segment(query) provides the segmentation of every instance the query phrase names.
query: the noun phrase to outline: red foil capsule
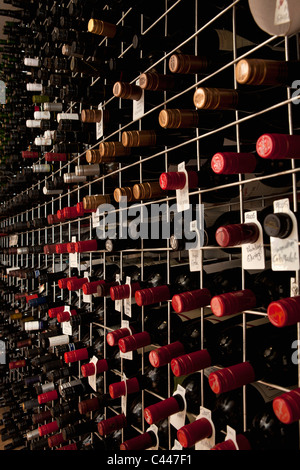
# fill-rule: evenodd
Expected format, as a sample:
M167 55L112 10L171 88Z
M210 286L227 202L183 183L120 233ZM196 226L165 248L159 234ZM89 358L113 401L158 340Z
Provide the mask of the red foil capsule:
M107 342L110 346L114 346L118 345L118 342L120 339L130 335L135 332L134 331L131 327L131 331L127 328L121 328L107 334L106 338Z
M49 162L54 161L67 161L67 154L63 153L46 152L44 155L45 159L45 161Z
M253 223L246 223L244 224L229 224L218 228L215 235L215 239L219 246L224 247L230 247L239 246L248 243L255 243L259 237L259 229L257 224Z
M200 418L191 423L180 428L177 432L177 439L181 445L185 448L189 448L193 446L198 442L202 440L211 436L213 430L211 424L208 419L204 418Z
M201 350L197 351L177 357L171 360L171 367L173 374L177 377L190 374L198 371L203 370L211 365L211 359L210 355L207 350Z
M205 288L203 288L174 295L172 299L172 306L176 313L181 313L189 311L209 305L211 298L211 294L209 290Z
M59 448L56 450L78 450L77 445L76 443L72 443L74 444L70 444Z
M58 314L58 313L62 313L64 311L65 307L64 306L60 306L58 307L52 308L48 310L48 316L51 318L56 318Z
M69 291L73 291L81 289L82 287L88 280L87 278L73 278L67 281L67 288Z
M178 341L172 343L162 347L150 351L149 356L149 361L153 367L161 367L165 365L170 363L172 359L185 353L183 344Z
M271 302L267 309L268 318L273 325L277 327L283 327L295 324L300 321L300 296L296 296L294 297L286 298Z
M255 381L255 373L253 368L250 363L244 362L236 365L221 369L211 373L209 376L209 384L213 392L217 394L221 393L225 393L253 382Z
M21 152L22 158L27 159L38 159L39 157L39 153L37 152L25 151L23 151Z
M160 175L159 181L161 189L166 190L176 190L183 189L186 184L186 176L185 172L165 172ZM193 189L198 187L198 177L197 172L193 171L187 171L188 179L188 184L189 188Z
M133 351L151 344L151 337L148 332L140 332L142 333L138 333L124 337L118 341L119 348L122 353Z
M98 360L96 364L96 365L92 362L91 362L87 364L83 364L81 367L81 371L83 376L86 377L94 375L96 373L101 373L108 370L108 364L106 359L102 359L104 360Z
M84 241L80 241L75 243L75 252L81 253L84 252L97 251L98 249L98 245L97 240L88 240Z
M48 244L43 247L44 254L55 254L56 252L56 244L50 244L50 245Z
M72 351L69 351L64 353L64 359L66 363L71 363L89 359L89 355L88 350L87 348L83 348Z
M62 243L60 244L56 244L56 252L57 254L61 254L68 253L67 247L68 243Z
M26 360L22 359L23 360L13 361L9 362L9 368L10 370L13 369L24 367L26 366Z
M289 392L284 393L278 397L274 398L272 406L275 414L280 421L285 424L290 424L299 420L300 420L300 388L297 388Z
M223 442L217 444L209 450L212 450L252 450L249 442L246 437L241 434L237 434L236 436L236 440L238 447L238 449L237 448L234 442L230 439L228 439Z
M109 385L109 393L112 399L113 398L118 398L127 394L131 394L140 391L140 388L138 380L135 376L132 378L127 380L114 383Z
M144 409L144 415L146 422L150 425L158 422L167 418L172 415L181 411L179 403L175 397L171 397L161 401L155 404L149 406Z
M245 153L223 152L217 152L212 158L211 163L211 167L215 174L239 174L254 173L257 163L256 156L251 153Z
M66 311L65 311L58 313L57 317L57 321L60 323L62 323L68 321L69 321L72 316L77 315L77 314L76 310L71 310L70 312Z
M48 446L51 448L58 446L63 443L66 442L63 437L62 433L59 433L49 437L48 440Z
M58 425L56 420L49 423L39 426L38 430L39 434L41 437L46 435L49 434L50 434L59 430Z
M139 450L145 450L150 448L154 445L152 436L149 431L144 433L138 436L123 442L120 445L120 450L134 451Z
M243 289L245 290L231 292L214 296L211 300L211 309L214 315L218 317L226 316L234 314L243 312L245 310L253 308L256 306L256 297L254 293L249 289Z
M73 253L77 252L75 250L76 245L75 242L69 242L67 245L67 249L68 253Z
M125 427L126 427L127 423L126 417L123 413L112 417L105 420L100 421L97 426L98 431L101 436L109 435L110 434Z
M77 206L72 206L74 207L67 207L63 208L63 216L66 218L64 219L69 219L78 218Z
M158 286L156 287L139 290L138 289L135 293L135 297L136 303L140 306L145 306L169 300L170 296L170 291L168 286Z
M90 411L94 411L98 409L99 407L99 401L97 397L94 397L94 398L83 400L82 401L78 403L78 409L80 414L85 414Z
M256 150L259 156L263 158L274 159L285 159L300 158L300 135L273 134L263 134L257 141L256 146Z
M62 220L56 215L58 214L49 214L47 217L47 221L49 225L57 224L58 223L62 222Z
M41 394L38 395L38 400L39 404L42 404L47 403L54 400L59 399L58 394L56 390L52 390L52 391Z
M64 278L63 278L59 280L58 281L58 285L60 289L64 289L67 288L68 281L70 281L74 279L79 279L75 276L72 277Z
M95 294L99 291L97 290L98 286L106 285L105 284L107 283L103 280L98 280L100 281L86 282L84 285L83 283L82 290L85 295L88 295Z
M129 298L130 294L130 286L131 288L131 297L134 297L136 291L140 290L140 284L137 282L135 282L131 284L131 286L127 284L119 285L112 286L110 289L110 293L111 299L115 301Z

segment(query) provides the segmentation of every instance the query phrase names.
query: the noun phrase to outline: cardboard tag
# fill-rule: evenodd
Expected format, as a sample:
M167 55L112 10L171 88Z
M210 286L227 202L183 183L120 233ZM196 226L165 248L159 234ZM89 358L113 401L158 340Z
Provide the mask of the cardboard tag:
M133 100L133 120L136 120L142 118L144 114L145 110L145 93L143 88L142 91L141 98L138 100ZM139 85L139 78L136 82L136 85Z
M189 209L190 205L189 200L189 191L188 178L188 174L185 168L185 162L183 162L178 165L178 172L181 172L185 173L186 178L186 182L184 187L185 188L176 190L176 194L177 208L178 212L181 212Z
M96 370L96 365L98 361L98 358L95 356L93 356L90 361L91 364L92 362L95 366L95 373L91 376L88 377L88 382L90 386L91 386L94 391L97 391L96 380L97 373Z
M115 303L115 310L121 313L122 311L123 303L123 299L119 299L121 300L116 300ZM120 274L116 274L116 278L115 276L116 281L120 286Z
M280 239L276 237L270 237L271 253L271 262L272 270L277 271L295 271L299 270L299 267L298 226L296 217L290 209L288 198L276 201L274 201L274 213L280 213L278 212L286 213L290 216L293 222L293 228L291 234L287 237L283 239Z
M265 256L263 240L263 230L261 225L257 219L257 211L245 212L245 223L254 223L258 226L259 230L259 237L255 243L249 243L242 245L242 265L243 269L252 270L261 270L265 269Z
M191 272L196 272L201 270L202 264L202 253L200 248L203 246L204 233L203 228L203 218L202 205L201 207L200 227L198 227L197 220L192 221L190 224L190 231L195 232L196 234L196 240L194 249L189 249L189 263Z
M274 21L274 25L278 25L285 24L290 22L290 16L288 2L287 0L276 0L276 4Z
M132 315L132 311L131 306L132 302L131 293L131 279L128 275L126 278L126 284L129 285L130 293L128 298L124 299L124 314L130 317L131 319Z

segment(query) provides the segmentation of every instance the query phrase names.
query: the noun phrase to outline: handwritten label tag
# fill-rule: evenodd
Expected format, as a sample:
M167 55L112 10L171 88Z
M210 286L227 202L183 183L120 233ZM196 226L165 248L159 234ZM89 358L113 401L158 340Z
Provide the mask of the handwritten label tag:
M253 269L257 270L265 268L265 257L263 239L263 232L262 227L257 218L257 211L245 212L245 223L254 223L258 226L259 230L259 237L255 243L247 243L242 246L242 265L244 269Z
M63 334L67 335L72 336L72 331L73 333L72 327L70 321L66 321L68 322L63 322L62 326L62 330Z
M288 2L287 0L276 0L275 16L274 21L274 25L278 25L285 24L290 22L290 16Z
M291 278L290 283L291 281L290 288L290 295L291 297L298 296L299 294L299 288L298 284L296 280L296 278Z
M299 270L299 267L298 226L296 217L290 209L288 198L276 201L274 201L274 213L280 213L278 212L286 213L290 216L293 222L293 229L289 236L283 239L275 237L270 237L271 253L271 266L274 271L295 271Z
M102 112L102 117L101 121L96 123L96 139L98 140L102 137L103 137L104 132L103 125L103 114ZM99 110L103 111L102 104L101 102L98 106L98 110Z
M142 118L144 114L145 110L145 96L144 89L142 89L142 93L140 99L138 100L133 100L133 120L136 120ZM139 85L139 80L137 80L135 85Z
M18 243L18 235L16 234L12 235L9 238L9 247L16 246Z
M184 409L170 416L170 424L174 426L174 428L178 430L180 427L184 426L185 422L186 414L186 408L187 408L185 396L185 390L179 383L176 390L173 394L173 396L179 395L182 397L184 404Z
M199 416L196 417L196 419L206 418L210 423L212 428L212 433L210 437L208 438L203 439L195 444L195 450L210 450L215 444L215 428L211 418L211 410L208 409L203 407L200 407L200 412Z
M178 165L178 172L182 172L185 173L186 181L184 188L180 189L177 189L176 192L177 208L178 212L181 212L189 209L190 204L189 201L189 191L188 178L188 174L185 168L185 162L183 162Z

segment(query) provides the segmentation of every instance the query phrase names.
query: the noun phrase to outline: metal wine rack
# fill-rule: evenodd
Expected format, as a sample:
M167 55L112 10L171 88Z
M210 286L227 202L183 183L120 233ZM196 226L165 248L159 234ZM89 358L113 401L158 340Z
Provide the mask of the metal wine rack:
M186 34L186 38L175 45L173 49L161 55L146 71L156 68L162 73L168 74L168 60L173 53L188 46L189 52L198 55L205 53L206 44L201 42L202 34L216 25L231 24L232 36L232 51L228 56L228 62L207 76L194 75L192 84L175 93L165 91L161 93L162 101L146 110L143 116L122 125L116 122L110 134L105 134L88 147L80 154L73 154L67 163L60 162L49 176L41 177L37 183L23 192L27 194L30 189L42 189L47 180L71 171L72 166L82 164L87 149L98 148L100 141L121 140L122 132L128 129L144 130L144 120L152 120L153 126L158 127L157 118L158 111L170 107L180 99L187 97L189 92L202 85L209 84L212 78L217 78L222 71L229 69L232 73L232 88L238 89L238 84L235 78L235 64L243 57L254 56L265 44L282 48L282 60L289 60L291 48L296 49L299 60L299 39L297 35L287 38L266 35L266 40L257 42L256 36L246 38L253 41L253 47L241 56L237 46L237 30L242 31L237 6L242 0L231 2L216 15L204 21L201 12L206 2L195 0L164 0L161 12L153 13L150 20L141 13L134 21L135 32L145 37L158 27L161 34L166 36L169 32L169 18L185 6L188 14L182 20L182 28ZM287 110L289 134L293 134L296 130L293 124L293 113L296 105L292 102L291 89L287 87L286 98L269 108L241 117L239 111L234 112L234 119L229 123L208 132L196 128L195 137L188 138L179 144L164 147L128 163L120 163L112 174L99 176L92 180L77 186L70 187L61 194L53 196L23 211L11 216L7 216L1 220L1 229L6 228L17 222L23 222L47 216L57 210L70 205L75 193L78 202L82 202L82 194L106 194L107 182L109 177L116 174L119 188L129 183L123 178L124 171L139 167L139 182L144 183L147 178L144 169L145 163L151 161L154 167L159 160L165 162L165 172L172 163L172 155L177 151L183 151L187 145L192 149L198 171L203 161L202 143L211 136L217 136L225 129L231 129L236 136L232 144L238 153L241 149L240 130L241 123L250 123L258 116L263 116L270 110L279 108ZM245 179L242 173L234 184L239 187L239 195L238 199L216 204L204 204L204 213L217 209L222 212L239 209L242 223L245 209L254 207L258 210L274 200L290 197L292 211L297 212L298 205L297 174L299 170L295 161L291 160L290 170L282 172L291 176L291 189L284 193L278 189L278 194L266 195L262 194L251 198L245 198L243 188L260 179L260 181L278 176L273 174L260 178ZM167 281L169 281L173 262L176 258L185 259L188 265L188 252L172 252L168 240L162 240L161 248L144 249L142 239L140 249L129 249L111 254L103 250L83 255L88 262L90 272L95 261L103 261L105 279L105 268L110 262L119 263L120 267L132 263L141 264L142 280L144 263L154 260L165 259L167 264ZM95 223L91 214L85 212L84 216L39 228L17 233L19 246L47 244L48 240L54 243L61 243L74 237L79 241L83 223L89 223L89 238L92 238L92 231ZM1 254L1 264L13 267L30 267L37 261L36 268L44 267L51 272L63 270L69 261L69 254L56 254L46 255L42 253L37 255L25 254ZM225 267L237 263L241 269L242 288L245 287L244 270L242 266L240 252L235 255L222 253L216 247L200 247L201 264L199 288L203 287L203 270L206 265L214 266L221 262ZM33 286L32 281L1 275L9 286L18 286L20 290L30 292ZM245 361L247 348L246 339L246 314L250 313L266 317L266 313L258 309L242 313L243 329L243 355ZM120 13L118 25L126 26L131 24L134 7ZM51 297L54 302L60 292L57 284L50 285L46 283L42 294ZM201 205L203 195L218 189L213 187L208 189L190 190L189 197L196 197ZM103 109L114 101L121 108L126 105L125 100L117 98L111 93L102 104ZM119 42L118 57L126 58L133 46ZM247 425L247 394L244 386L244 412L242 418L245 430ZM171 204L176 201L176 196L170 194L154 202ZM111 313L106 309L107 299L104 297L104 324L100 326L106 331L112 329L106 325L107 316ZM72 102L64 112L81 112L82 106ZM8 248L12 242L11 236L1 237L1 248ZM18 380L22 375L22 370L11 371L10 380ZM169 397L173 392L171 385L171 371L169 367L168 377L169 383ZM109 38L99 39L99 47L109 44ZM295 271L295 286L299 288L299 272ZM141 201L141 205L150 208L153 201ZM82 291L78 291L79 300L78 307L83 305ZM96 86L100 78L91 78L91 85ZM194 109L193 103L186 99L185 106ZM8 299L13 305L15 301L13 294L9 294ZM115 371L117 382L122 372L122 366L120 371ZM201 309L202 322L208 309ZM88 308L92 313L94 298L92 298ZM288 391L285 387L269 384L283 391ZM91 439L102 439L97 433L93 433ZM296 335L300 339L300 326L298 322ZM36 163L45 163L43 154ZM145 432L146 425L143 419L143 425L139 432ZM145 90L145 102L151 99ZM145 389L142 393L143 400L146 393L153 393ZM171 311L171 302L167 302L169 315ZM131 83L135 83L140 74L138 73ZM123 311L119 318L127 319ZM109 384L105 381L105 390L107 393ZM169 450L173 446L170 435ZM80 272L80 257L79 253L78 268ZM78 79L78 74L73 74L74 78ZM79 363L78 376L81 376ZM115 412L113 408L109 408L111 413ZM143 58L143 49L139 54ZM145 368L142 362L142 373ZM81 339L81 331L77 339ZM298 386L300 385L300 370ZM202 399L205 404L204 393ZM106 358L106 346L104 352Z

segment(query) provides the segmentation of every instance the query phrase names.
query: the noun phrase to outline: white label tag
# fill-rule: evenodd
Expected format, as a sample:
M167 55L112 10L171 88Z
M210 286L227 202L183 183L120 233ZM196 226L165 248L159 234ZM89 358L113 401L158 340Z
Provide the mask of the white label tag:
M288 2L287 0L277 0L276 3L274 25L277 25L289 23L291 21L290 18Z
M203 439L195 444L195 450L210 450L215 444L215 430L214 425L211 418L211 410L207 409L203 407L200 407L200 414L195 418L198 419L204 418L206 419L210 422L212 429L212 433L210 437Z
M234 429L227 425L226 432L226 436L225 441L229 440L233 441L234 444L236 448L236 450L240 450L239 449L236 439L236 431Z
M138 100L133 100L133 120L136 120L142 118L144 114L145 110L145 99L144 94L145 96L144 89L142 89L142 91L141 98ZM137 80L135 85L139 85L139 80Z
M70 253L69 256L69 263L71 268L78 268L78 253ZM71 239L72 242L76 242L76 236L73 236Z
M64 335L67 335L72 336L72 327L70 323L70 321L66 321L68 322L63 322L62 327L62 331Z
M185 188L176 190L176 194L177 206L178 213L189 209L190 206L189 201L189 191L188 178L188 174L185 168L185 162L183 162L178 165L178 172L181 172L185 173L186 178L186 182L184 187Z
M299 289L298 284L296 280L296 278L291 278L290 283L290 297L299 296Z
M103 114L102 112L102 117L101 121L96 123L96 140L98 140L102 137L103 137L104 130L103 125ZM98 110L102 110L103 112L102 104L101 102L98 106Z
M132 316L131 303L132 303L131 292L131 278L127 276L126 279L126 283L129 287L130 291L129 296L128 298L124 299L124 314L130 317Z
M174 443L172 449L173 450L182 450L183 448L182 446L176 438L174 441Z
M12 235L9 238L9 247L16 246L18 243L18 235L16 234Z
M257 211L245 212L245 223L254 223L258 226L259 230L259 237L255 243L249 243L242 245L242 263L243 269L247 269L251 270L256 269L261 269L261 270L265 268L265 258L263 240L263 232L261 224L257 220Z
M176 391L173 394L173 396L180 395L182 398L184 402L184 409L175 414L171 415L170 418L170 424L174 426L174 428L178 430L180 428L185 424L186 413L186 409L187 405L186 404L185 394L185 390L182 386L178 384Z
M196 272L201 270L202 262L202 252L200 248L203 246L204 231L203 230L203 218L204 218L202 206L201 204L200 209L200 227L198 227L197 219L190 223L190 231L196 232L196 240L194 249L189 249L189 264L191 272Z
M96 212L92 212L92 227L95 228L99 227L100 225L100 217L98 213Z
M298 227L296 216L294 214L290 209L288 198L276 201L274 201L274 213L282 212L288 214L291 218L293 222L293 228L291 234L284 239L282 239L275 237L270 237L271 253L271 263L273 271L295 271L299 270L299 266Z
M156 445L149 448L146 450L158 450L159 446L158 428L155 424L153 424L145 431L148 432L153 432L155 434L156 438Z
M95 356L93 356L90 361L91 364L92 362L95 366L95 373L93 375L88 377L88 382L90 386L91 386L94 391L97 391L96 380L97 373L96 369L97 361L98 363L98 358Z

